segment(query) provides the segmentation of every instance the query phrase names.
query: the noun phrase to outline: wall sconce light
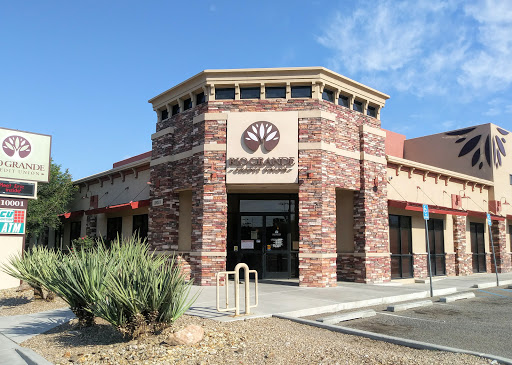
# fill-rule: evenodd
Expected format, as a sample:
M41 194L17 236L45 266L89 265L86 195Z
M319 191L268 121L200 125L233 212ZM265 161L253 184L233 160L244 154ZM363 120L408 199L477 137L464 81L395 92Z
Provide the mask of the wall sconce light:
M505 201L501 203L504 205L511 205L511 204L507 202L506 197L501 197L500 199L500 203L503 198L504 200Z

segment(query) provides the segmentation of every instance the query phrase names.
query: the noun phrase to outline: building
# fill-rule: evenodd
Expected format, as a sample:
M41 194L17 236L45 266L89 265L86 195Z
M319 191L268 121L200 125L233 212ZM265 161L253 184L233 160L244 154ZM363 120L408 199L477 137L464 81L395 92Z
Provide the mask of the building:
M422 203L431 206L428 227L433 275L461 275L494 271L485 212L490 211L498 272L511 271L510 237L512 220L511 195L511 162L506 150L507 131L492 123L408 140L402 135L381 129L380 114L389 96L322 67L268 69L206 70L149 100L158 117L151 152L116 164L108 171L75 181L81 190L65 219L63 235L57 241L66 243L75 236L87 234L114 237L116 232L127 234L140 229L137 217L147 214L149 244L160 254L178 254L186 272L200 285L214 285L216 272L231 269L240 261L259 271L260 278L298 278L301 286L330 287L343 280L372 283L412 277L427 277L427 255Z

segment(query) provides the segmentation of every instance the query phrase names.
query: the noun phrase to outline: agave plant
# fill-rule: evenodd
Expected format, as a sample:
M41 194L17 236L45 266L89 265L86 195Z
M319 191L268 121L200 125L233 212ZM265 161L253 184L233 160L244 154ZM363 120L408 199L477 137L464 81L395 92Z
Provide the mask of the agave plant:
M55 268L62 259L62 254L58 251L49 250L46 247L36 246L23 253L23 255L19 254L11 255L8 259L7 263L0 266L2 271L11 276L24 281L30 285L34 290L34 294L47 301L53 300L55 295L47 284L51 277Z
M64 257L61 263L55 267L54 271L46 285L49 288L60 296L69 304L71 309L77 317L81 326L88 326L93 325L95 316L92 310L94 304L103 294L105 286L104 281L108 271L108 267L110 259L110 254L105 248L104 244L100 241L94 249L74 249L68 256Z
M150 331L154 331L176 320L192 305L196 297L188 299L192 282L185 282L185 277L174 258L168 261L167 257L156 255L150 251L147 243L134 236L125 240L121 243L119 239L112 244L111 253L110 269L105 281L105 294L95 304L93 308L95 314L109 322L121 332L132 337L137 337Z

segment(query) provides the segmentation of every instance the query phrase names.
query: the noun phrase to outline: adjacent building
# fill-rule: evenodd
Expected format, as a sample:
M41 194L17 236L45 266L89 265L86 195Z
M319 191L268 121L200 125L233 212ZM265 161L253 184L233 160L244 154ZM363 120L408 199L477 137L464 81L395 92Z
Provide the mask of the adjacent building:
M462 275L494 271L486 215L490 211L498 272L511 271L510 241L512 164L506 148L510 133L492 123L413 139L381 128L380 114L389 96L322 67L266 69L206 70L149 100L157 115L156 131L152 136L152 151L115 164L111 170L75 181L79 190L69 212L63 216L63 231L55 235L52 244L65 248L73 238L87 234L110 239L135 232L147 237L152 248L161 254L178 255L186 273L201 285L214 285L216 272L232 269L240 261L259 271L260 278L297 278L302 286L327 287L336 285L338 280L373 283L405 278L423 278L427 276L427 256L422 204L430 205L430 218L428 224L433 275Z

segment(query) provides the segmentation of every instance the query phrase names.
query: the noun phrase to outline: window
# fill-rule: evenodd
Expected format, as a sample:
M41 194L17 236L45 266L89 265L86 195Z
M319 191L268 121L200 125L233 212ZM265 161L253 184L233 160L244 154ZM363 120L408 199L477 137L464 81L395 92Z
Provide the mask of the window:
M259 99L260 97L260 87L249 87L247 88L241 88L240 90L241 94L240 98L243 99Z
M173 116L179 113L180 111L179 104L176 104L172 106L172 116Z
M204 92L202 92L196 95L196 105L199 105L205 102L205 96Z
M107 231L106 244L109 245L111 241L116 240L118 236L121 237L122 233L122 217L116 217L112 218L108 218L107 221Z
M139 236L141 240L146 239L147 239L148 233L148 214L143 214L141 215L134 215L133 218L133 228L132 233Z
M81 235L81 222L79 221L75 222L71 222L70 233L70 244L74 239L78 239Z
M167 109L165 109L160 112L161 114L161 120L164 120L168 118L168 113Z
M192 108L192 102L191 98L184 100L183 105L184 103L184 110L187 110Z
M265 90L266 98L286 98L286 87L282 86L284 87L266 87Z
M353 110L360 112L363 112L363 106L362 102L358 101L354 101L353 108Z
M338 101L338 105L340 105L348 108L349 106L349 98L346 96L340 95Z
M375 118L376 116L376 108L372 106L368 106L367 113L367 115Z
M512 185L512 173L510 176L510 185Z
M291 97L294 98L311 98L312 94L312 91L311 86L292 86L291 89Z
M432 219L432 218L428 220L429 241L432 275L437 276L446 274L445 261L444 236L444 223L442 219Z
M216 88L215 90L216 96L216 100L234 100L235 98L235 88Z
M330 102L334 102L334 92L330 90L326 89L325 88L322 94L322 99Z

